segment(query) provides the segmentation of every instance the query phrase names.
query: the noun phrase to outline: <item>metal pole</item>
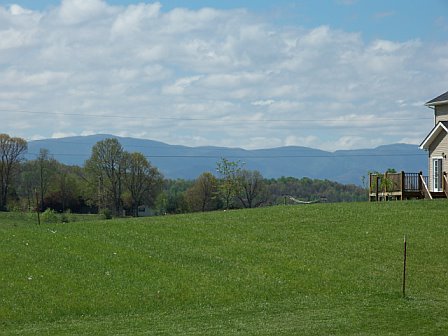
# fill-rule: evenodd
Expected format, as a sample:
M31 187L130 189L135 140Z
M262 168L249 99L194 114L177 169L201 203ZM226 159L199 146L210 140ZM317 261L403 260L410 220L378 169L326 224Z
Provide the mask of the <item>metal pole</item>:
M407 247L406 236L404 236L404 247L403 272L403 277L402 292L403 298L405 297L406 293L405 294L406 288L406 265L407 251Z
M38 224L39 225L41 224L40 217L39 200L39 198L38 193L36 188L35 192L36 204L36 210L37 214Z

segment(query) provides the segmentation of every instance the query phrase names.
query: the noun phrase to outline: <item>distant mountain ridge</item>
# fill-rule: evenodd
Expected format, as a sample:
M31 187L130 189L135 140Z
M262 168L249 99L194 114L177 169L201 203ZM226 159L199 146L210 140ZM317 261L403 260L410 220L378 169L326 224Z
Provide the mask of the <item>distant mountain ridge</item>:
M233 161L239 160L245 163L245 169L259 170L265 178L277 178L283 176L290 176L300 178L305 177L330 180L346 184L362 185L362 176L366 176L368 171L384 171L391 168L408 172L425 172L427 165L427 156L417 145L401 144L386 145L371 149L341 150L330 152L306 147L294 146L252 150L209 146L199 147L190 147L178 145L171 145L158 141L116 136L104 134L69 137L64 138L29 141L27 159L34 159L41 148L48 149L51 155L57 160L65 164L82 166L90 156L92 147L96 142L109 138L117 138L126 150L132 152L141 152L168 178L194 179L202 173L207 171L214 172L216 168L216 163L222 156Z

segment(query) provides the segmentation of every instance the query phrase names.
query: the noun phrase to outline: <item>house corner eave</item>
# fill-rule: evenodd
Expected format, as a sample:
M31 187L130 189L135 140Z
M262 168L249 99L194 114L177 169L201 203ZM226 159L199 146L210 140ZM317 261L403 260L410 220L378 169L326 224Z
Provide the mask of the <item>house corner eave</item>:
M441 105L446 105L448 104L448 100L445 100L443 101L430 102L423 104L426 106L431 108L432 107L438 106Z
M448 124L444 124L447 122L439 122L431 131L423 141L420 145L419 148L424 150L428 150L432 143L440 133L440 132L444 131L448 134Z

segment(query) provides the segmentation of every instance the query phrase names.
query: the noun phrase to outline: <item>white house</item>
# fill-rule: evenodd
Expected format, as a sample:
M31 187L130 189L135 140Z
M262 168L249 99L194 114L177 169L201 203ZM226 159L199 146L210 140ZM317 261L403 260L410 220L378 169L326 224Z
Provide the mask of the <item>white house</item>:
M448 91L443 94L429 101L425 105L434 110L434 128L429 133L420 145L420 148L426 150L428 153L428 178L428 187L430 192L437 193L441 193L447 191L446 184L448 188L445 171L448 170L447 153L448 155Z
M147 205L140 205L142 206L138 206L138 217L143 217L154 216L154 211Z

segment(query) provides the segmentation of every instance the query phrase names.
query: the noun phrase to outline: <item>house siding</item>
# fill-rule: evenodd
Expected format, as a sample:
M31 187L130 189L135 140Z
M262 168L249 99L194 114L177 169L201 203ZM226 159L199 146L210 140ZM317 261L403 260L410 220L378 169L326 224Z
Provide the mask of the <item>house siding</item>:
M429 148L429 188L432 192L433 190L433 158L443 158L442 163L442 169L445 173L448 169L448 161L445 156L448 155L448 137L447 133L443 131L436 138L432 143Z
M435 124L436 124L440 121L448 121L448 105L441 105L435 107Z

